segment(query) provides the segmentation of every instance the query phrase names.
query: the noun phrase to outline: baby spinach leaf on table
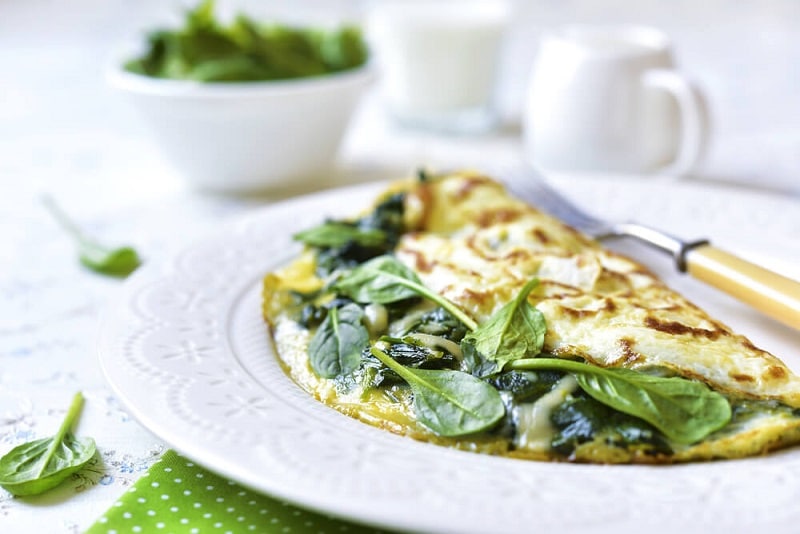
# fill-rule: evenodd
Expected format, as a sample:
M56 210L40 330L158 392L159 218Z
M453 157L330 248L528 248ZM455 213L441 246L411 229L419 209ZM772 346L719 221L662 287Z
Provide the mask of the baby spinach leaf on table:
M294 239L314 247L341 247L351 242L368 247L377 246L385 242L387 238L386 233L376 228L363 228L342 222L329 221L321 225L295 234Z
M141 262L137 252L133 248L129 247L108 248L93 241L83 241L80 245L79 259L84 266L98 273L116 277L126 277L139 267Z
M507 367L516 370L558 370L573 373L582 389L589 395L600 402L621 412L643 419L659 430L672 441L689 444L699 441L712 432L725 426L731 420L731 407L726 398L703 383L678 377L660 377L620 368L603 368L574 361L554 358L535 358L512 361Z
M418 296L426 298L439 305L464 324L469 329L474 331L477 327L477 323L451 301L425 287L417 276L415 272L393 257L385 255L373 259L355 268L336 282L333 289L338 292L358 302L386 304L395 302Z
M405 367L374 346L371 353L408 383L414 395L413 406L418 421L439 436L454 437L475 433L489 429L499 422L505 414L505 407L499 393L487 383L469 374L460 371L415 369Z
M70 407L58 431L53 437L35 440L15 447L0 459L0 486L17 496L35 495L56 487L74 473L80 470L94 456L96 449L94 440L90 438L77 439L72 433L71 429L79 415L83 402L82 393L76 393Z
M348 304L340 308L332 307L312 338L309 345L309 353L310 365L317 375L324 378L334 378L340 375L351 373L357 369L361 361L361 352L369 342L368 332L362 321L364 315L362 310L357 304Z
M533 357L541 352L547 327L544 316L540 311L528 302L527 297L539 282L538 278L533 278L522 288L515 299L505 305L488 319L466 336L462 342L462 349L476 376L483 377L498 373L510 361L526 357Z
M42 201L46 208L56 220L73 238L77 246L80 262L88 268L98 273L110 276L121 277L126 277L142 264L138 254L133 248L126 246L114 248L105 246L86 235L61 209L51 197L45 196Z

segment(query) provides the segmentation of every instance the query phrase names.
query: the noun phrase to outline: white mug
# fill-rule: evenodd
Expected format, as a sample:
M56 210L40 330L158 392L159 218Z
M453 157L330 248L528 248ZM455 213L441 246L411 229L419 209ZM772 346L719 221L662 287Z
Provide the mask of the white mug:
M544 170L647 173L658 172L679 176L691 173L705 151L709 127L708 115L703 94L688 78L675 69L669 39L657 29L634 26L575 26L560 28L544 36L532 69L523 121L525 151L529 160Z

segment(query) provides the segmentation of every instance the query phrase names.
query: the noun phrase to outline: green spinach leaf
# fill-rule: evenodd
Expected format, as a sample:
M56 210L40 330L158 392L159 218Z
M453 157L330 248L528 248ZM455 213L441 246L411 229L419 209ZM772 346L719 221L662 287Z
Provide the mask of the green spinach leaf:
M413 315L406 315L399 331L403 335L416 332L443 337L458 344L463 339L467 332L466 327L442 307L436 307L431 310Z
M43 204L64 230L72 236L77 246L80 262L86 267L98 273L110 276L121 277L126 277L142 264L137 252L132 248L127 246L114 248L104 246L86 235L61 209L51 197L45 195L42 199Z
M565 374L559 371L516 371L512 370L501 373L487 379L487 382L501 392L505 392L510 396L514 403L529 402L533 402L553 389L553 388Z
M527 297L539 282L538 278L532 278L521 290L515 299L504 306L465 337L462 343L462 349L476 376L484 377L498 373L510 361L526 357L533 357L541 352L547 327L544 316L540 311L528 302Z
M386 233L376 228L363 228L342 222L329 221L321 225L295 234L294 239L314 247L342 247L351 242L367 247L382 245L387 239Z
M328 74L356 68L367 62L368 50L360 29L353 26L329 29L292 27L278 24L268 25L261 24L244 15L239 15L231 24L223 24L214 17L214 0L204 0L186 14L183 28L155 30L148 35L148 47L143 54L126 62L123 67L130 72L161 78L193 80L204 82L242 82L290 79Z
M369 213L354 221L341 221L337 223L347 225L355 228L353 239L339 243L332 241L327 244L311 245L317 247L317 272L321 277L325 277L337 270L350 269L371 259L389 253L394 249L405 230L404 213L404 205L405 193L396 193L386 197ZM379 232L383 238L379 242L377 238Z
M455 437L474 433L490 429L502 419L505 413L505 407L499 393L487 383L467 373L451 370L432 370L407 368L395 361L383 351L373 346L371 353L408 383L414 395L413 407L419 422L440 436Z
M363 317L363 311L357 304L348 304L340 308L332 307L312 338L309 345L309 353L310 365L317 375L324 378L334 378L340 375L349 374L357 369L361 361L361 352L369 342L368 332L362 321Z
M726 398L710 389L703 383L678 377L665 378L619 368L603 368L574 361L554 358L534 358L512 361L507 365L512 370L558 370L573 373L582 389L589 395L598 401L621 412L643 419L659 430L672 441L689 444L699 441L712 432L725 426L731 420L731 407Z
M452 302L425 287L414 272L392 256L385 255L373 259L355 268L340 279L334 286L334 290L358 302L386 304L395 302L418 296L426 298L436 303L464 324L469 329L474 331L477 327L477 323Z
M341 71L361 64L365 61L366 51L361 31L357 28L352 26L342 28L339 32L329 32L323 33L320 39L320 53L325 64L333 71Z
M458 359L448 352L425 346L416 340L411 336L403 338L395 338L388 336L384 336L379 340L389 344L385 351L391 358L402 365L407 367L433 369L440 369L444 368L457 369L459 365Z
M334 290L358 302L386 304L416 297L426 291L415 272L392 256L385 255L373 259L357 267L337 281L334 286Z
M0 486L17 496L35 495L56 487L74 473L80 470L94 456L96 449L94 440L90 438L77 439L72 433L71 429L79 415L83 402L82 393L76 393L66 416L54 437L35 440L15 447L0 459Z
M120 278L128 276L142 264L138 254L135 249L126 246L114 248L109 248L93 241L83 241L80 245L79 260L86 267L98 273Z
M644 420L610 408L584 393L578 393L555 408L551 416L551 422L557 431L551 442L553 450L568 457L580 444L594 440L599 436L607 443L624 448L635 446L640 452L653 453L667 453L672 452L662 433Z

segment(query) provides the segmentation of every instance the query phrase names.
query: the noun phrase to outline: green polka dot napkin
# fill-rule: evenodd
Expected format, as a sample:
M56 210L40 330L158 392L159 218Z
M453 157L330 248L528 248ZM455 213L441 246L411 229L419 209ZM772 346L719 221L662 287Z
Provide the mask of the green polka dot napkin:
M163 533L186 534L290 533L351 534L380 533L374 529L352 524L298 508L286 503L249 490L205 470L172 451L168 451L88 530L87 534Z

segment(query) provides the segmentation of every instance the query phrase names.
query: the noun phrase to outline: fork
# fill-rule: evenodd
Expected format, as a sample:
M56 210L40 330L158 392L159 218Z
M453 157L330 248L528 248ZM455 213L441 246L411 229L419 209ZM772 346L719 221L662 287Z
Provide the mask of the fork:
M729 294L790 327L800 330L800 283L747 261L712 245L705 239L687 241L662 231L634 222L614 222L602 220L583 211L559 193L533 168L509 170L498 174L506 187L515 195L592 237L599 239L611 237L632 237L672 256L679 271L688 273L694 277Z

